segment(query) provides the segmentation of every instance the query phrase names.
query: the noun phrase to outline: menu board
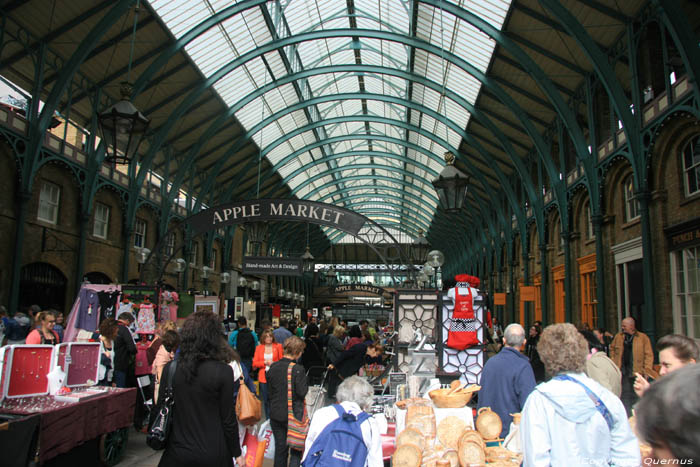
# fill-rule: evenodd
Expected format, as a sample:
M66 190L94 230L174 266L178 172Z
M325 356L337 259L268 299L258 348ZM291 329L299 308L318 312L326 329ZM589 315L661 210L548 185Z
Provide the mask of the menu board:
M401 385L405 385L407 382L407 374L404 372L390 372L389 377L390 394L395 395L397 394L397 386Z

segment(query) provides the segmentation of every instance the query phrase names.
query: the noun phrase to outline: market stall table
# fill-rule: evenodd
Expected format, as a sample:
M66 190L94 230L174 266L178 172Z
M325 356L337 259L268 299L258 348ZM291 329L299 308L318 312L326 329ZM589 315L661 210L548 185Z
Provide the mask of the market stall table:
M66 453L75 447L104 435L116 432L132 424L136 397L136 388L104 388L107 393L77 402L58 402L51 396L40 396L6 399L0 407L0 414L20 415L29 417L39 415L39 426L38 449L39 462L42 463L60 454ZM18 449L22 444L22 440L16 438L12 429L0 432L0 453ZM114 456L121 456L121 446L115 451L115 446L111 446L111 459L106 459L114 461ZM121 434L113 442L125 444L126 430L121 430ZM10 428L15 421L10 420ZM110 446L104 446L109 450Z

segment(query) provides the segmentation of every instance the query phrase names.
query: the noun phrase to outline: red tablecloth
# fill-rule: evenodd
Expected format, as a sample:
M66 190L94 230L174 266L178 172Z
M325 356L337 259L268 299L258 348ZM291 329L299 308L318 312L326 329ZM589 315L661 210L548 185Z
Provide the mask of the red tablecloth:
M87 400L75 403L56 402L51 396L40 396L5 400L0 408L0 412L18 414L37 414L41 415L39 441L39 456L42 463L55 456L69 451L74 447L99 436L129 426L133 422L134 408L136 400L136 388L123 389L110 388L108 393Z
M388 428L387 433L381 436L382 442L382 446L383 458L385 461L390 459L393 454L395 450L395 423L388 423Z

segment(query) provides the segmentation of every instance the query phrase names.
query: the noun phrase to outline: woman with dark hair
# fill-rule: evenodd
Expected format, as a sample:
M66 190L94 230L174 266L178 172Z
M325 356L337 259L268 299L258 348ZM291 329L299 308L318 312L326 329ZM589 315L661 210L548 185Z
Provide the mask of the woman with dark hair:
M114 359L113 342L116 337L118 330L118 324L116 320L112 318L107 318L102 321L99 326L100 357L99 372L99 380L98 385L105 386L111 386L112 384L114 369Z
M700 357L700 350L695 340L686 336L675 334L663 336L655 345L659 355L659 361L660 365L659 376L662 377L687 365L696 363ZM641 374L635 372L634 390L637 396L641 397L650 385L649 381Z
M341 381L350 376L358 373L359 369L363 367L367 358L371 359L375 359L382 356L383 348L381 345L364 341L361 341L349 349L342 352L333 364L328 365L328 370L337 370L330 373L329 387L328 394L331 398L335 397L336 390Z
M160 387L159 400L163 400L170 367L177 363L173 384L174 402L174 414L171 431L159 466L233 466L233 459L241 456L234 398L234 377L228 362L227 344L222 334L219 319L214 313L201 311L194 313L187 318L181 330L179 352L176 360L167 364L163 370L163 381Z
M156 397L154 402L157 402L157 398L163 369L167 364L175 358L175 354L180 342L179 334L174 330L167 330L163 335L156 355L152 365L152 375L154 375L154 388Z
M541 327L534 323L530 328L526 343L525 353L529 360L532 367L536 382L539 383L545 379L545 371L544 366L538 352L537 347L541 333Z
M359 325L354 325L349 329L348 334L349 338L344 347L344 350L348 350L357 344L364 341L363 335Z

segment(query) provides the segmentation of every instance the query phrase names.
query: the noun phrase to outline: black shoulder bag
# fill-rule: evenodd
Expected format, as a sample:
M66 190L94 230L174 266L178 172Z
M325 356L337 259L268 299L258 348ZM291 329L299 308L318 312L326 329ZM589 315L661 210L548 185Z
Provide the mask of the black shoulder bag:
M175 359L170 364L166 377L167 381L167 386L164 392L164 397L159 402L158 409L148 433L146 441L147 445L155 450L162 450L165 448L172 424L174 403L174 397L173 384L177 362Z

